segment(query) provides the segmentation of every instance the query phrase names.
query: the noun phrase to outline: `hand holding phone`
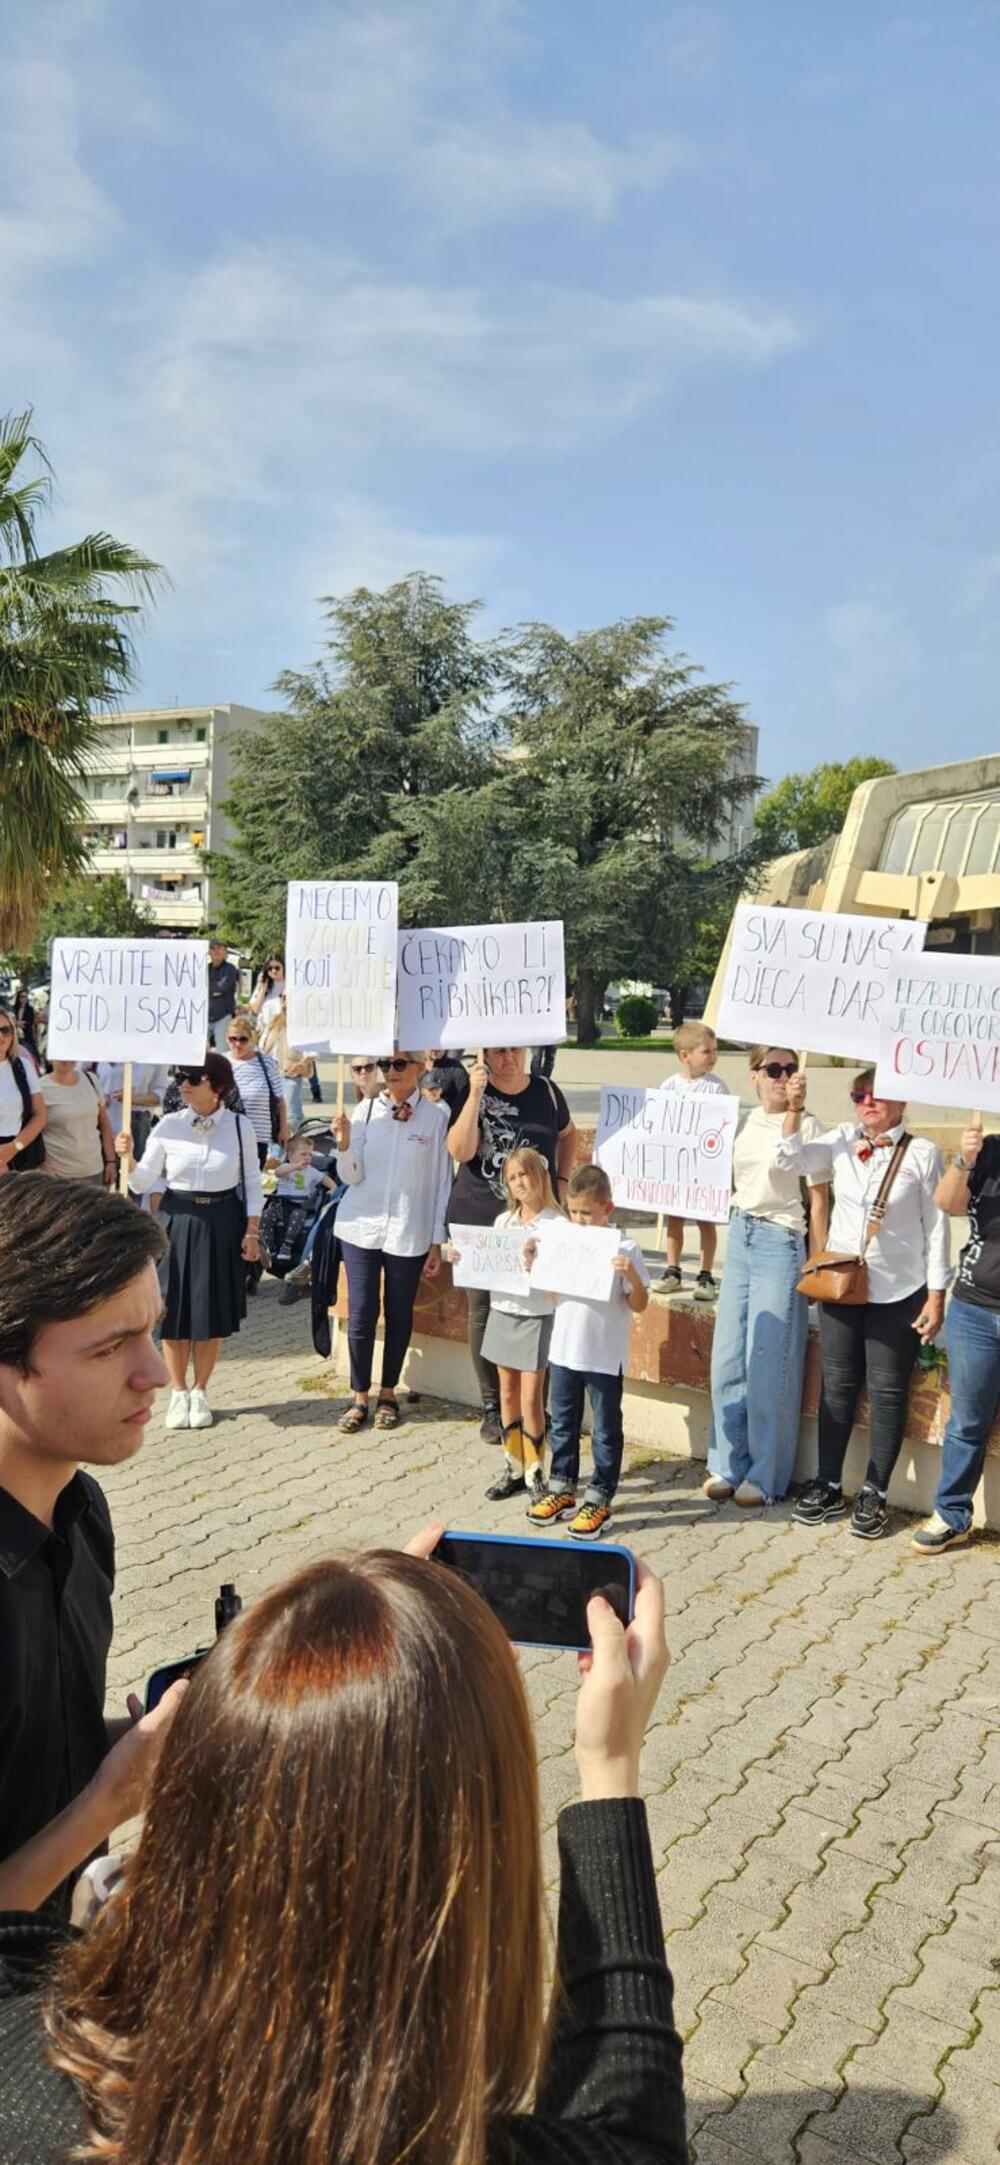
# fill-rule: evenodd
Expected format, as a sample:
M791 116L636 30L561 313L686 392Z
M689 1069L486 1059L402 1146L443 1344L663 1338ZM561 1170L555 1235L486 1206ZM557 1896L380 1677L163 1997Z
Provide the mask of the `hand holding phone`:
M587 1605L592 1649L580 1655L582 1681L577 1707L575 1748L584 1800L639 1796L639 1763L644 1736L670 1661L665 1632L663 1585L647 1565L638 1562L634 1619L625 1627L599 1593Z

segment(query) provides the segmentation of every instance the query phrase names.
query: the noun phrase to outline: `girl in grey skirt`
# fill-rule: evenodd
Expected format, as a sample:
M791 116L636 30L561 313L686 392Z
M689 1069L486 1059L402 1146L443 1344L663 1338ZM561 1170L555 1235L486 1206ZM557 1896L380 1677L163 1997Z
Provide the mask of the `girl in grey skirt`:
M483 1357L498 1366L504 1464L498 1479L486 1491L488 1499L499 1500L527 1491L532 1502L545 1493L543 1454L545 1437L544 1384L553 1319L553 1300L545 1293L506 1294L493 1291L483 1345ZM557 1207L546 1160L533 1147L520 1145L508 1155L503 1176L511 1206L496 1222L498 1227L524 1226L526 1239L538 1224L564 1215Z

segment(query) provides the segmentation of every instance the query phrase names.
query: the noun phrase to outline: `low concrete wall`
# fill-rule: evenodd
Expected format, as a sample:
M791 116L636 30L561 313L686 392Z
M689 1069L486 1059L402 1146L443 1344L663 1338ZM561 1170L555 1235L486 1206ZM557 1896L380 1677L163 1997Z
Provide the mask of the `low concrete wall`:
M681 1297L665 1301L655 1297L632 1326L623 1400L627 1441L671 1455L705 1460L709 1437L709 1383L714 1310ZM414 1335L403 1376L403 1388L473 1406L479 1399L466 1340L465 1295L452 1287L450 1269L444 1265L437 1280L421 1283L416 1304ZM914 1513L930 1511L938 1477L941 1441L948 1414L947 1382L940 1371L916 1372L911 1392L906 1438L890 1491L890 1502ZM811 1330L805 1372L796 1479L806 1479L815 1471L819 1365L818 1334ZM976 1522L1000 1530L1000 1420L993 1431L985 1479L976 1502ZM848 1456L845 1480L849 1490L861 1484L867 1457L867 1401L863 1397ZM346 1331L336 1328L332 1356L338 1375L347 1375ZM340 1323L347 1318L343 1286L335 1313Z

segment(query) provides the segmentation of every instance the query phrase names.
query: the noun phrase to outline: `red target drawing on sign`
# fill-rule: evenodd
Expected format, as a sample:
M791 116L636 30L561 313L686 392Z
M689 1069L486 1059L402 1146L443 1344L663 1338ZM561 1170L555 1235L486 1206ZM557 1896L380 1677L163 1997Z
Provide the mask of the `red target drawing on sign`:
M711 1158L717 1156L723 1148L723 1136L730 1122L726 1121L719 1127L706 1131L699 1141L699 1148L702 1153Z

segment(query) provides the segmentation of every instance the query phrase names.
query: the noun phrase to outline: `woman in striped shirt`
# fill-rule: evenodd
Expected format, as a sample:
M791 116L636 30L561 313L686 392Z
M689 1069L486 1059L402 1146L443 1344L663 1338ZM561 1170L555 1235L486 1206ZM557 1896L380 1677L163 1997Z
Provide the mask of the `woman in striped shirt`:
M288 1117L278 1065L273 1056L258 1049L256 1022L246 1011L239 1011L230 1021L227 1034L227 1048L243 1108L253 1128L262 1167L274 1139L285 1147L289 1136ZM276 1100L276 1127L272 1132L272 1106Z

